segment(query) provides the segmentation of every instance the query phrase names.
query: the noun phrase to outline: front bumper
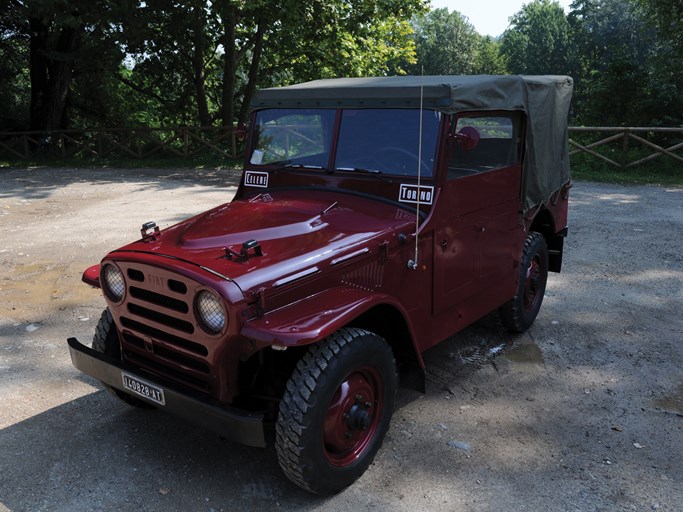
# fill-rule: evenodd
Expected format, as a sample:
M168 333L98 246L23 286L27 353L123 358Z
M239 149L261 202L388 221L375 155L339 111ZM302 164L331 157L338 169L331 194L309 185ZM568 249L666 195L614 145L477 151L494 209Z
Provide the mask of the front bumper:
M255 447L266 447L263 419L262 415L249 413L229 406L219 406L178 391L167 385L153 382L163 390L166 402L163 406L137 395L133 396L217 433L232 441ZM116 359L112 359L82 344L75 338L68 338L68 344L73 365L82 372L116 389L131 393L123 387L122 372L150 382L150 377L137 374L135 369Z

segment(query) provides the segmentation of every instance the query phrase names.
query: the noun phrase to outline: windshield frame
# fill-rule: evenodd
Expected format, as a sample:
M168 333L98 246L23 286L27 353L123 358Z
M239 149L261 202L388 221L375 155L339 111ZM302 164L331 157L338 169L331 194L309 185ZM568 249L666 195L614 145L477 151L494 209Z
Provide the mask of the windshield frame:
M446 116L440 111L433 109L396 108L300 108L283 107L255 110L252 119L253 127L245 160L248 167L278 170L290 169L333 174L352 174L366 176L380 175L393 178L418 179L419 116L422 115L422 160L420 171L422 179L435 180L437 176L439 139L442 135L442 127ZM265 161L261 156L269 149L265 146L259 147L259 140L267 122L293 116L306 115L317 116L327 124L319 124L322 131L318 148L323 151L313 154L282 154L279 160ZM365 126L365 137L350 137L351 145L342 145L349 136L348 130L344 132L344 121L348 122L355 116L361 127ZM379 158L377 154L385 151L387 162L373 162L373 157ZM399 131L404 125L415 129L415 138L411 139L409 131ZM411 121L415 126L403 122L413 114L416 118ZM383 142L371 153L372 145L379 140ZM264 122L261 118L268 113L272 114L271 119ZM362 142L365 149L358 149L353 142ZM374 129L382 121L385 130ZM277 111L282 111L283 115L277 116ZM373 114L379 118L373 122ZM407 149L401 146L414 146ZM434 122L424 121L431 118Z

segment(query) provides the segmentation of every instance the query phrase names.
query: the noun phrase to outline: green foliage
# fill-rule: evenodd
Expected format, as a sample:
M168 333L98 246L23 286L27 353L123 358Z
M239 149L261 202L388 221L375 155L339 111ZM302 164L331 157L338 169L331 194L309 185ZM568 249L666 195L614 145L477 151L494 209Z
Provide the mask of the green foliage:
M29 128L47 130L69 127L128 125L230 124L245 117L255 88L331 76L360 76L404 73L406 64L414 63L415 51L409 19L426 8L424 0L317 0L311 3L292 0L236 0L221 2L200 0L1 0L0 7L5 13L0 21L0 57L6 57L0 66L0 93L13 100L2 113L2 128Z
M567 56L570 44L569 37L569 24L562 8L557 1L545 0L535 0L523 6L521 10L512 17L510 26L504 33L501 40L501 52L506 56L510 72L516 74L566 74L569 69Z
M285 83L289 83L318 78L367 76L404 73L403 64L414 62L414 46L408 21L413 14L423 9L423 2L419 0L369 0L362 2L346 0L328 0L315 2L286 1L280 17L283 29L268 35L269 51L278 50L267 56L272 71L277 76L285 78Z
M30 80L28 67L24 65L28 60L29 51L28 40L19 30L19 13L12 5L8 5L3 9L4 15L3 21L0 25L0 98L2 98L2 107L0 111L0 128L12 130L28 130L29 126L25 113L25 107L30 103Z
M675 125L683 122L683 72L680 65L681 52L665 33L658 29L652 18L648 16L639 1L607 0L578 0L573 3L569 19L571 24L575 50L572 56L572 73L577 82L574 104L577 119L580 123L622 126L644 126Z
M475 71L475 64L479 37L475 29L461 14L456 11L449 13L448 9L442 8L417 17L413 20L418 61L418 65L412 68L413 74L420 74L422 66L426 75L471 74Z
M462 14L456 11L450 12L445 7L415 17L412 22L417 56L417 63L409 68L412 74L420 74L424 68L424 74L505 74L507 70L504 57L500 54L500 45L490 37L482 37Z
M475 56L474 67L476 74L487 74L496 75L508 73L508 65L505 57L501 52L501 47L500 43L494 40L489 36L480 38Z
M403 74L441 74L570 73L576 80L571 122L589 125L677 126L683 121L683 0L575 0L567 16L555 0L531 0L516 13L500 40L480 36L464 16L446 9L427 10L427 0L229 0L218 2L203 0L0 0L0 98L0 130L51 130L69 127L204 125L230 124L245 120L256 88L283 85L316 78Z
M683 186L683 173L680 165L670 159L661 157L655 161L628 168L620 168L612 166L588 155L576 155L571 158L571 170L572 178L576 180L638 185L647 184L665 186ZM633 160L646 156L646 151L632 150L627 157Z

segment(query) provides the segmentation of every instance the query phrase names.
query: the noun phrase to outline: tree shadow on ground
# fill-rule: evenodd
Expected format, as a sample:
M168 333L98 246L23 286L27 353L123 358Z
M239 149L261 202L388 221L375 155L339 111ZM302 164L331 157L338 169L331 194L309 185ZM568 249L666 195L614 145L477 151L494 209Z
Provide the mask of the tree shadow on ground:
M228 187L237 187L241 178L241 169L178 169L141 168L137 169L105 168L94 169L86 168L61 169L53 168L37 168L35 169L0 169L0 198L35 199L46 199L57 189L74 184L89 184L140 183L147 187L167 190L187 187L193 185L215 186L219 188Z

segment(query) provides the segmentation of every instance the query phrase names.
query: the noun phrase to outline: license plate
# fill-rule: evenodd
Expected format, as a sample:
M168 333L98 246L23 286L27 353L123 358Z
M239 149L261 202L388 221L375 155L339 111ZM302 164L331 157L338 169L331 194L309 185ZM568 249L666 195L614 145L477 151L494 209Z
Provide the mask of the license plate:
M160 405L165 405L165 401L163 389L138 378L122 372L122 380L124 388L140 396L148 399Z

